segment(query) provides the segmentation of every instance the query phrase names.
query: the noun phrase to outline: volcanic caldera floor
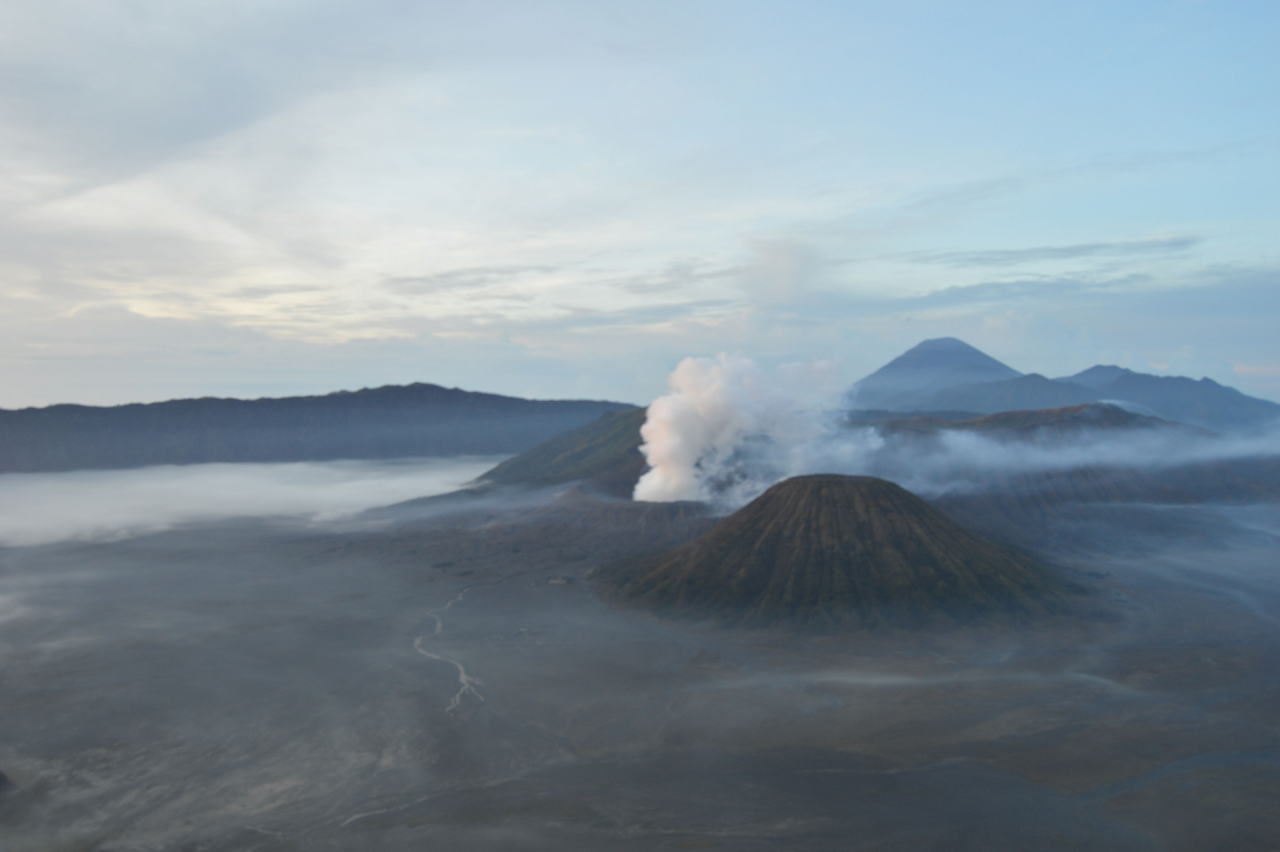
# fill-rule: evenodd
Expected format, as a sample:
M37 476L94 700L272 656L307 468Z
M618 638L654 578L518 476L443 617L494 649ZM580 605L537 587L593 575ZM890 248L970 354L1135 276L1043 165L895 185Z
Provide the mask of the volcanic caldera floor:
M1274 574L1278 524L1269 510L1213 510L1221 535L1197 548L1146 546L1140 554L1071 554L1071 567L1093 578L1102 616L947 631L797 635L775 630L732 630L609 607L592 592L589 571L628 550L687 541L710 523L695 511L647 509L550 493L520 503L410 509L377 524L321 528L250 521L197 526L112 542L62 544L0 550L1 767L13 785L0 794L0 833L6 849L411 850L442 847L503 850L696 849L1273 849L1280 844L1280 582Z

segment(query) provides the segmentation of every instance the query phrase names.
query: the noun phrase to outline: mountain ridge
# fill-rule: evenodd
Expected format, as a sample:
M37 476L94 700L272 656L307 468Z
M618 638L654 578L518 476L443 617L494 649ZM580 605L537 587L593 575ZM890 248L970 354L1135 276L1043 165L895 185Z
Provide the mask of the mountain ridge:
M973 411L984 415L1004 411L1052 408L1104 401L1130 404L1145 413L1215 431L1251 429L1280 421L1280 404L1253 397L1209 379L1146 374L1113 365L1097 365L1067 377L1051 379L1037 373L1021 374L956 338L943 338L925 341L852 385L846 395L846 403L855 414L858 409ZM971 376L1003 372L1008 373L995 378L975 380Z
M244 399L208 397L104 407L68 404L0 411L0 473L125 468L157 464L186 464L216 462L270 462L476 454L518 453L609 412L635 409L628 403L586 400L529 400L418 382L311 396Z

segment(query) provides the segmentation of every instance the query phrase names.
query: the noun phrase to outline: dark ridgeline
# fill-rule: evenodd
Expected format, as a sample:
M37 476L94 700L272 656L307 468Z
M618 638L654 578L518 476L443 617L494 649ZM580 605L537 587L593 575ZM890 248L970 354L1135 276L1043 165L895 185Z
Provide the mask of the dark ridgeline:
M810 630L948 625L995 617L1023 619L1066 610L1068 598L1079 590L1033 559L1004 549L972 534L921 499L889 481L868 477L825 474L793 478L777 484L695 541L667 553L618 564L604 571L602 587L608 597L675 615L701 617L744 626L781 625Z
M904 435L935 435L945 431L978 433L995 440L1029 440L1054 441L1088 432L1113 433L1132 430L1157 430L1186 437L1214 438L1214 433L1178 422L1132 412L1113 404L1091 403L1050 409L1004 411L993 414L962 419L949 419L926 414L892 418L880 416L870 419L854 419L845 422L848 427L871 426L884 437Z
M846 398L857 420L881 419L888 410L958 419L956 413L990 414L1007 411L1070 407L1093 402L1118 401L1153 415L1217 431L1260 428L1280 419L1280 405L1250 396L1206 378L1199 379L1145 374L1114 366L1096 366L1069 377L1052 379L1038 374L1022 374L955 338L928 339L851 386Z
M1118 401L1144 409L1161 417L1217 431L1226 431L1262 426L1280 417L1280 405L1249 396L1205 377L1197 381L1186 377L1157 376L1122 370L1107 382L1086 386L1070 379L1051 379L1035 374L993 383L960 385L934 393L930 403L937 408L957 408L986 413L1020 409L1071 406L1093 401ZM1097 377L1107 376L1112 368L1094 368L1087 372Z
M1214 430L1224 431L1273 423L1280 419L1280 405L1270 401L1248 396L1232 387L1221 385L1206 377L1198 380L1179 376L1157 376L1125 371L1121 375L1097 389L1102 398L1124 400L1139 404L1164 417Z
M104 407L65 405L0 411L0 473L216 462L269 462L519 453L608 413L634 409L626 403L581 400L537 401L418 383L313 396L249 400L209 398Z
M980 384L963 384L937 391L930 399L931 407L943 409L960 409L984 413L1064 407L1086 404L1100 399L1099 392L1067 381L1055 380L1033 373L1006 380Z

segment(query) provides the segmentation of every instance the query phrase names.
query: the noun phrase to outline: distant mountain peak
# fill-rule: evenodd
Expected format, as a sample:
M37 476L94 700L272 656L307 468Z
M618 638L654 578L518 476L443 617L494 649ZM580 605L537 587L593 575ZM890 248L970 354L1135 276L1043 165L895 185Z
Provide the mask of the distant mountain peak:
M975 347L955 337L941 337L943 338L925 339L903 355L918 351L927 352L971 352L988 357Z
M1072 376L1064 377L1058 380L1075 384L1096 390L1117 379L1126 376L1143 375L1129 369L1113 365L1096 365Z
M920 407L938 390L961 384L976 384L1018 378L1020 373L961 340L950 336L923 341L855 384L848 395L852 407L867 409L905 409Z
M924 340L852 386L846 394L845 403L855 419L883 419L863 415L874 412L974 412L984 414L1008 411L1060 408L1105 400L1141 413L1217 431L1258 428L1280 420L1280 404L1252 397L1207 377L1197 380L1181 376L1157 376L1114 365L1097 365L1068 377L1049 379L1037 373L1022 374L957 338L944 337Z

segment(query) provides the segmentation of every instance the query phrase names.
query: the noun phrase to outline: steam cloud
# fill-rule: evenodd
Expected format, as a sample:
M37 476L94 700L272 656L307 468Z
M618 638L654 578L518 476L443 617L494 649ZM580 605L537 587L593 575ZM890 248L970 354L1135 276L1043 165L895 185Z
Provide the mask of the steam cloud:
M834 408L825 403L837 397L830 393L831 371L828 363L785 369L771 376L749 359L721 354L717 359L685 358L667 379L671 392L651 403L642 429L642 451L651 467L635 486L634 499L645 501L707 500L741 504L782 478L813 467L819 454L844 467L855 466L883 443L872 429L842 436L838 441Z
M253 464L209 464L120 470L0 475L0 545L35 545L67 539L111 539L161 530L187 523L238 517L291 516L322 522L350 516L366 509L454 490L484 472L504 457L471 457L467 458Z
M648 410L641 449L650 466L633 491L636 501L703 500L728 510L741 506L783 478L813 473L865 474L885 477L925 496L970 489L991 473L1010 475L1065 470L1087 466L1121 466L1154 469L1221 460L1280 455L1280 430L1246 437L1220 438L1180 429L1086 430L1070 435L1035 435L1023 440L1002 439L976 433L944 429L930 439L884 439L875 428L841 426L841 397L836 393L815 394L827 364L771 375L748 359L721 355L718 359L686 358L668 378L670 393L654 401Z

